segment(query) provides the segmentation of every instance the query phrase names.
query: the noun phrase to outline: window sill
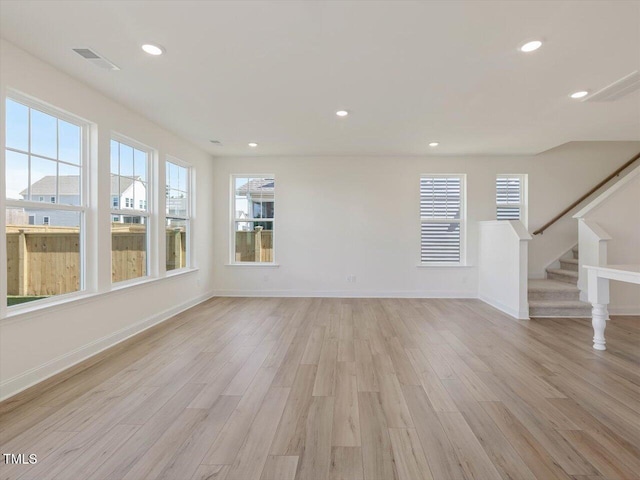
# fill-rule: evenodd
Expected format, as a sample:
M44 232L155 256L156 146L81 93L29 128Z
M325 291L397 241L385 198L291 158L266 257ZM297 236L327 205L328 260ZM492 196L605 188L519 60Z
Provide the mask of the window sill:
M84 291L65 294L7 308L4 317L0 318L0 322L20 319L20 317L32 314L46 314L52 311L56 311L84 304L97 298L108 295L125 291L130 288L150 284L170 278L196 272L200 269L196 268L188 268L169 273L162 277L146 277L143 279L134 279L129 281L121 282L112 286L110 290L99 292L90 292Z
M237 263L229 263L225 264L225 266L230 267L261 267L278 268L281 264L270 262L239 262Z
M164 276L160 277L141 277L112 284L112 288L108 291L115 292L127 289L128 288L155 282L168 278L185 274L198 271L198 268L187 268L168 272Z
M420 263L415 266L418 268L472 268L473 266L474 265L462 264L440 263Z
M196 267L186 267L184 268L172 270L166 272L166 278L177 276L194 272L197 272L199 269Z

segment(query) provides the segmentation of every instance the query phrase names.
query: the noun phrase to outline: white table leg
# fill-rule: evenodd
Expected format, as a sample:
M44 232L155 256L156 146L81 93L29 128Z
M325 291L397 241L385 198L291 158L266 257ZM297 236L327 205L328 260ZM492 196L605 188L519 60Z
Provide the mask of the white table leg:
M592 309L592 324L594 331L593 344L593 348L597 350L606 350L604 334L608 317L607 304L598 304L594 303Z

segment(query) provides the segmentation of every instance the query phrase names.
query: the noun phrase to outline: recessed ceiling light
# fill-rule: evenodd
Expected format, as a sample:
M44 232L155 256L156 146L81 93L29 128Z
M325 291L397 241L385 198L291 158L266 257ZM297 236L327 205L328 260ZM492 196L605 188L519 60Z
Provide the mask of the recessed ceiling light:
M336 115L340 117L345 117L349 115L349 112L345 110L340 110L336 112Z
M439 145L439 142L430 142L429 145L431 147L435 147Z
M542 46L542 42L539 40L535 40L527 42L520 47L520 51L527 53L532 52L538 49Z
M150 55L157 56L162 55L165 51L163 47L153 44L145 44L140 47L144 50L143 51Z
M574 99L579 99L584 97L588 95L589 92L587 91L578 91L571 94L570 97Z
M247 144L249 145L247 146L254 148L258 146L258 143L252 142L251 142Z

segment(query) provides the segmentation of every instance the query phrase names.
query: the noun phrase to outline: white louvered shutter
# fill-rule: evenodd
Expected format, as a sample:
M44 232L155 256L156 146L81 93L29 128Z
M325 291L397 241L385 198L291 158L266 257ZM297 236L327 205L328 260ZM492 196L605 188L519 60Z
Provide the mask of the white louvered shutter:
M523 183L521 175L498 175L496 179L496 216L497 220L522 220L523 196Z
M421 249L421 263L461 263L462 239L461 230L463 218L463 178L459 176L423 176L420 180Z

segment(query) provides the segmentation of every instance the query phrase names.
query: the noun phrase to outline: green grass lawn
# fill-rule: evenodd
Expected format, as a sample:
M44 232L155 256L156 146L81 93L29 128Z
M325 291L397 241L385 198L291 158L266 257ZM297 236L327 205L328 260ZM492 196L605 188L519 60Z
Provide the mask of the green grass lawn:
M10 306L16 305L28 302L45 298L47 298L47 296L8 296L7 299L7 305Z

